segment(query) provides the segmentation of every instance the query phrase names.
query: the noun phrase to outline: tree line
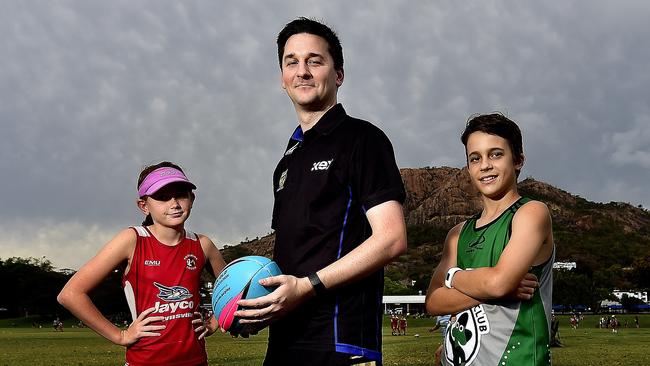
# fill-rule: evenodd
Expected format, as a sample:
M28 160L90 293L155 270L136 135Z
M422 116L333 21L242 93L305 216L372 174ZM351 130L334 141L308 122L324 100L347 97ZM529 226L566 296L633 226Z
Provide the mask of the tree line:
M11 257L4 260L0 258L0 281L3 287L0 297L0 318L13 318L34 316L38 315L47 318L66 318L70 316L69 312L57 303L56 297L69 278L73 275L73 271L56 271L51 262L44 257L40 259L31 257L27 258ZM128 310L121 284L121 279L123 268L118 268L109 275L90 295L102 313L107 314L117 314Z
M11 257L4 260L0 257L0 281L3 285L3 291L0 291L0 318L15 318L36 315L52 318L66 318L71 315L55 301L57 294L72 275L73 271L57 271L47 259ZM613 266L594 270L589 266L578 264L577 270L554 270L554 290L553 303L567 306L581 304L597 310L600 299L614 299L611 294L616 285L627 283L636 290L647 290L650 286L650 254L636 259L630 269ZM107 277L90 295L96 305L103 314L129 314L121 283L122 275L126 262ZM385 295L406 295L417 294L426 289L428 277L424 276L408 286L391 278L389 274L385 279ZM622 303L625 308L630 309L640 302L633 298L626 298ZM214 277L206 272L203 277L204 281L213 281ZM209 303L209 295L203 292L202 297Z

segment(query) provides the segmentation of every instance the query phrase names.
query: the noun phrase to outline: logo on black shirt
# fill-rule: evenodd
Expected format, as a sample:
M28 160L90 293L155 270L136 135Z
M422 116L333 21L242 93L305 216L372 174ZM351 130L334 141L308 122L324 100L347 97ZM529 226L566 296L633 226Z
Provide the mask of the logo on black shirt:
M312 166L311 171L326 170L328 170L332 163L334 159L333 159L326 161L322 161L313 163L313 168Z
M291 154L297 149L300 144L299 142L298 142L286 151L284 155L286 156Z
M287 176L287 174L288 170L284 170L286 171L282 172L280 178L278 182L278 188L276 189L276 193L277 192L283 189Z

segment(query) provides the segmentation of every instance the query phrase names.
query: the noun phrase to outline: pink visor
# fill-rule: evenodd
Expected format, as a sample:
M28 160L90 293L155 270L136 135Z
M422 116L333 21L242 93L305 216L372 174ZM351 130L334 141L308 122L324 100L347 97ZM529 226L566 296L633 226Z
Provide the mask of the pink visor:
M189 181L187 177L179 170L171 167L163 167L155 170L148 174L139 187L138 191L139 197L148 196L153 194L163 187L171 183L178 182L186 183L191 186L192 189L196 189L195 185Z

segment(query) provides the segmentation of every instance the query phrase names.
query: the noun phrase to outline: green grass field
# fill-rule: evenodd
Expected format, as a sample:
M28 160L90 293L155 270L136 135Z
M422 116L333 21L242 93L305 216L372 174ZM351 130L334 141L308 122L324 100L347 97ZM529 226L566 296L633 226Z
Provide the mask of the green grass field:
M54 332L50 326L39 329L31 327L31 321L2 320L0 324L0 366L75 365L122 365L124 361L124 348L111 344L88 329L66 327L63 332ZM621 327L618 334L614 334L609 330L595 328L599 316L587 316L578 330L570 329L567 317L561 316L560 338L565 347L553 349L553 364L557 366L615 365L650 365L650 315L641 315L640 322L642 327L638 329ZM384 326L384 365L433 365L433 351L441 341L439 332L431 333L426 330L433 325L433 319L410 319L407 336L391 336L389 327ZM208 339L207 343L210 365L261 365L266 347L266 331L248 339L235 339L223 334L216 334ZM619 315L622 323L627 320L630 325L634 324L632 315Z

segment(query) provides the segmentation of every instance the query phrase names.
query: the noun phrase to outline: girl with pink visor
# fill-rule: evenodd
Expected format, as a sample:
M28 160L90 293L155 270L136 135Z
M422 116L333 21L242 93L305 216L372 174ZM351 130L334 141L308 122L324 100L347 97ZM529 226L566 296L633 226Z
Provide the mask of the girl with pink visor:
M126 347L126 366L166 365L177 366L207 365L207 356L204 337L212 334L218 328L214 316L204 317L199 306L201 301L200 292L201 272L205 268L217 276L225 265L220 252L207 236L185 230L185 223L190 215L195 196L195 187L177 164L163 162L145 168L139 175L137 206L146 217L141 226L135 226L124 229L112 239L69 280L58 296L58 301L79 319L100 335L112 342ZM127 327L120 329L105 317L91 300L89 293L126 260L127 264L123 274L122 283L133 321Z

